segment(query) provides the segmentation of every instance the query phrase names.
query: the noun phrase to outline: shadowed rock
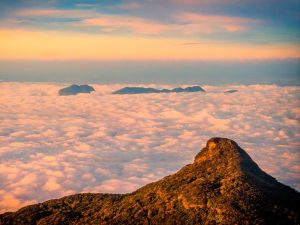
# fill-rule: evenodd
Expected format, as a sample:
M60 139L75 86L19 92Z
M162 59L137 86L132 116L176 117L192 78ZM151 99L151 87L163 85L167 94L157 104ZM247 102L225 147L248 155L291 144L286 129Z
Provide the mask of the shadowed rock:
M96 90L91 86L87 85L72 85L70 86L59 90L59 94L60 96L75 95L81 93L90 93Z
M300 195L297 191L281 183L260 169L250 156L233 141L225 138L211 138L206 145L196 156L193 163L185 166L175 174L166 177L159 181L151 183L129 194L120 195L114 194L78 194L25 207L14 213L8 213L0 215L0 224L4 225L13 224L37 224L41 225L52 224L160 224L222 224L226 225L235 224L259 224L264 225L287 224L291 225L300 223L299 217Z
M171 89L172 90L166 89L161 89L163 90L153 88L135 87L126 87L116 91L111 94L136 94L155 93L171 93L190 92L204 92L206 91L199 86L191 86L193 87L181 88L182 87Z

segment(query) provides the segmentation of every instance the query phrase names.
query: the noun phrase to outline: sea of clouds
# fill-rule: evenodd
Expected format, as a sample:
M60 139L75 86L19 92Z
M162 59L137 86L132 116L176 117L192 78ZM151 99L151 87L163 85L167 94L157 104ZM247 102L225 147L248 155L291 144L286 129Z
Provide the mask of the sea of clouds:
M186 164L191 163L195 155L203 148L210 137L218 136L231 138L238 142L241 147L245 149L261 168L282 182L300 190L300 152L300 87L280 87L273 85L229 86L203 86L207 93L169 93L130 95L115 95L109 94L125 85L91 85L97 90L91 94L81 94L74 96L58 96L58 90L67 85L59 84L33 83L0 83L0 212L15 210L25 205L80 192L95 192L124 193L133 191L145 184L159 179L176 171ZM146 85L156 88L171 88L176 87L171 85ZM236 93L226 94L222 92L231 89L238 89Z

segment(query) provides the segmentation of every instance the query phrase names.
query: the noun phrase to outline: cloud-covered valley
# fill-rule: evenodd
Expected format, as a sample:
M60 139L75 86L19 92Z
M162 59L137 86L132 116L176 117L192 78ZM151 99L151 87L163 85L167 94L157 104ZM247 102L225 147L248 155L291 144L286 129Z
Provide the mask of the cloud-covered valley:
M238 142L264 170L282 182L300 190L300 152L300 87L280 87L273 85L229 86L203 86L207 93L183 93L127 95L111 95L110 93L125 85L91 85L97 90L91 94L81 94L74 96L58 96L57 91L66 85L60 84L26 83L0 83L0 212L15 210L25 205L80 192L98 192L121 193L131 192L145 184L159 179L176 171L186 164L192 162L193 158L201 149L210 137L219 136L231 138ZM155 88L174 88L167 85L162 86L150 85ZM230 89L238 89L236 93L222 93Z

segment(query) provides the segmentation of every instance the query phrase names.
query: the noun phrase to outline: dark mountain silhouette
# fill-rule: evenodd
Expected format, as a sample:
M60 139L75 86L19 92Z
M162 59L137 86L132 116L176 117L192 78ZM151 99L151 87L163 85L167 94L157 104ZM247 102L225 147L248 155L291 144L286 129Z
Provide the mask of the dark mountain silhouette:
M239 91L237 90L228 90L223 93L234 93Z
M206 91L199 86L191 86L193 87L182 88L180 87L169 90L170 89L161 89L163 90L153 88L135 87L126 87L121 89L114 92L112 93L115 94L136 94L155 93L170 93L189 92L204 92Z
M95 91L95 90L92 86L86 85L76 85L74 84L70 86L59 90L59 95L62 96L71 95L75 95L81 93L89 93Z
M147 185L132 193L123 195L113 194L78 194L25 207L14 213L7 213L0 215L0 224L4 225L13 224L37 224L41 225L56 224L105 224L109 225L120 224L203 224L207 225L216 224L232 225L230 224L248 225L252 224L267 225L285 224L291 225L300 223L299 215L300 195L297 191L281 183L260 169L250 156L233 141L225 138L213 138L208 141L206 146L197 155L193 163L185 166L175 174L166 177L159 181Z

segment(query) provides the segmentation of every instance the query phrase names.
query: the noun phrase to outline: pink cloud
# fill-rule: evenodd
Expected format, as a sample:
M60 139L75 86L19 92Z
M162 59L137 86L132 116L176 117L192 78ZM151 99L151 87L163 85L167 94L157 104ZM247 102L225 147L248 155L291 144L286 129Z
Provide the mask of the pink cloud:
M96 11L92 10L85 9L79 10L70 10L54 9L48 8L42 9L44 8L40 9L25 9L17 11L16 11L15 15L19 16L30 17L51 17L70 18L88 18L97 15Z
M205 32L209 33L212 32L220 30L218 31L234 32L246 30L251 26L258 23L258 21L253 19L249 19L245 18L228 16L210 15L195 13L185 12L187 13L182 13L175 16L175 19L179 22L186 24L185 28L190 29L195 29L199 30L200 29ZM192 32L194 31L190 31L188 32Z
M102 15L100 14L92 18L86 18L79 22L74 24L78 26L96 26L101 27L104 31L109 32L130 31L136 33L158 35L156 34L180 32L184 35L191 35L199 33L208 33L219 32L219 31L232 33L233 32L238 32L246 30L259 22L253 19L248 19L237 17L210 15L191 13L180 13L180 14L173 16L173 22L165 23L155 21L138 17L123 16L111 15Z
M29 174L28 174L18 181L18 184L21 185L28 185L32 184L36 182L37 178L36 174L31 174L33 173Z
M143 7L143 5L139 3L135 2L130 2L132 3L127 3L119 5L114 6L117 8L129 10L139 9Z
M228 23L236 24L245 23L249 23L258 22L256 21L257 20L238 17L227 16L211 15L195 13L185 12L187 13L182 13L176 16L177 19L182 22L193 23L198 23L205 22L217 24L222 22L227 24Z
M0 116L1 120L0 133L0 211L14 210L27 204L44 201L51 198L57 198L63 195L81 192L130 192L143 185L161 178L174 172L191 161L211 136L224 136L236 140L262 168L281 181L300 190L299 169L299 141L300 111L298 107L300 101L298 97L299 87L280 87L273 85L227 86L203 86L207 93L184 93L119 96L109 94L115 90L120 89L124 85L92 85L97 91L91 95L81 95L66 97L59 97L56 92L65 85L60 84L34 83L1 83L0 84ZM172 89L174 85L146 85L149 87ZM223 90L235 89L239 92L224 95Z
M3 192L2 194L0 190L0 195L4 197L2 198L0 198L0 208L2 212L13 211L22 207L28 205L35 203L34 201L23 201L18 198L18 197L8 193Z
M215 4L223 4L238 3L238 0L146 0L146 2L160 3L166 3L166 2L170 4L170 3L177 4L182 4L201 5L205 5L210 4L208 5Z
M123 181L119 179L112 179L104 182L99 186L94 188L95 191L98 190L98 192L107 193L115 193L119 192L126 193L130 192L130 191L135 189L139 186L137 184L129 182L130 181Z
M71 18L80 18L81 20L75 23L70 23L69 26L93 26L101 28L102 31L107 32L130 32L142 34L155 35L166 33L170 34L179 32L184 35L190 35L202 33L223 32L238 32L246 30L258 22L257 20L237 17L213 15L198 14L189 12L181 13L172 16L173 22L161 22L141 17L137 17L125 15L114 15L102 14L90 9L76 10L39 9L27 9L15 12L17 16L28 17L48 17ZM135 9L143 7L138 3L127 3L129 4L118 5L113 7L119 7L125 9Z
M126 16L110 15L102 14L97 12L93 10L68 10L46 9L27 9L15 12L17 16L30 17L49 17L72 18L82 18L81 22L73 23L74 26L98 26L102 27L104 31L109 32L129 30L137 33L148 34L158 34L162 32L170 29L169 25L147 19L139 17ZM119 5L117 7L125 9L136 9L142 7L142 5L137 3L131 3L127 4Z
M60 184L59 184L55 178L51 178L44 184L43 189L46 191L54 191L61 190L62 188Z
M132 31L137 33L146 34L159 34L169 30L173 28L169 26L169 25L140 18L123 16L105 16L101 17L82 20L78 25L93 26L97 26L102 27L108 29L106 31L110 32L117 31Z

